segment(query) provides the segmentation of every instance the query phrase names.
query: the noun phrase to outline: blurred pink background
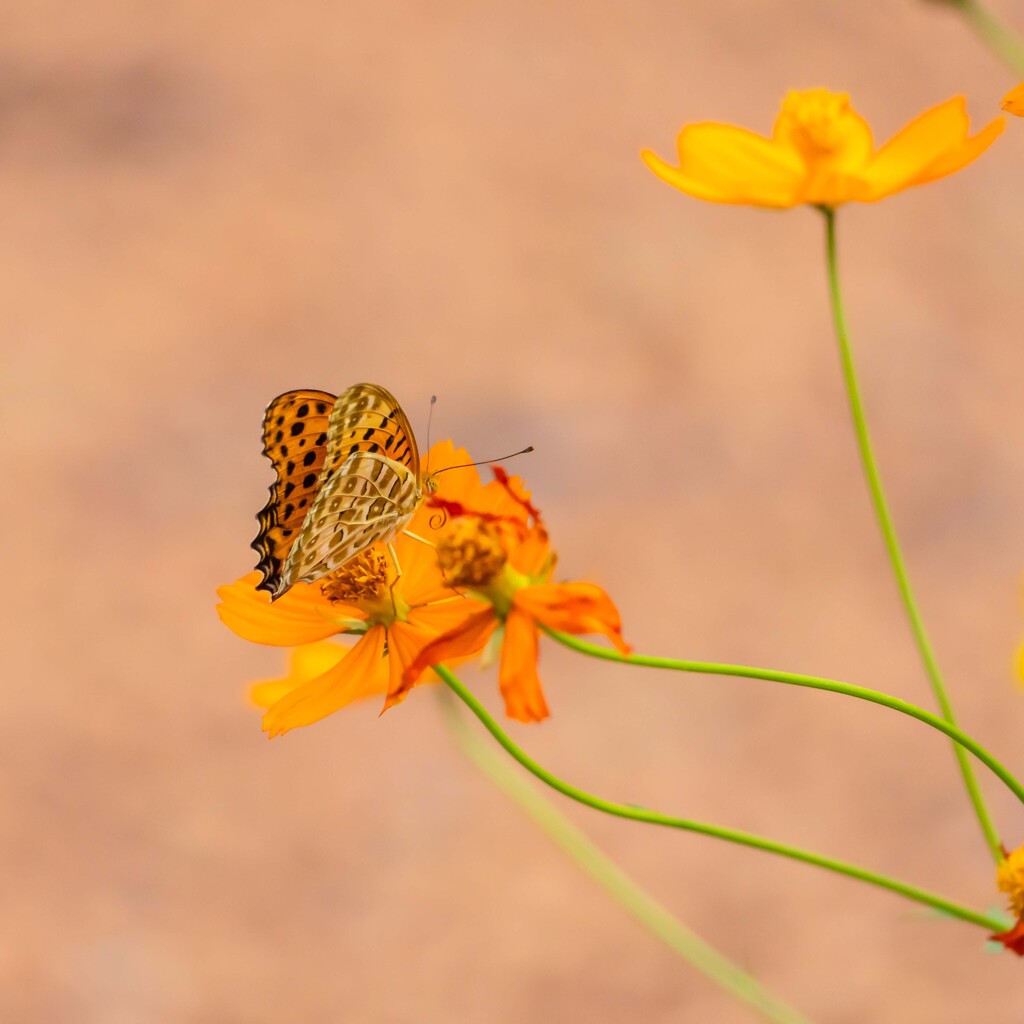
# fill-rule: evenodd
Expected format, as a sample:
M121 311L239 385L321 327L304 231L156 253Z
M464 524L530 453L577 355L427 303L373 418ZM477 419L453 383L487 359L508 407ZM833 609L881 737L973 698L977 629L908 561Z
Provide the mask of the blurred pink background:
M382 718L367 704L269 744L242 698L247 681L280 673L283 654L241 642L217 622L213 590L255 564L249 546L271 473L259 450L262 407L282 389L381 381L397 393L422 437L430 394L439 394L434 429L485 458L533 442L536 453L518 462L548 518L566 576L596 580L613 592L638 650L830 674L931 705L860 478L827 311L819 218L699 204L659 183L637 158L642 145L670 156L683 121L720 118L766 132L788 87L847 88L882 140L927 106L963 91L980 126L1015 82L951 11L921 2L682 2L180 3L39 1L6 8L0 50L0 293L5 322L3 419L14 482L5 505L6 718L0 796L5 887L0 936L0 1020L83 1024L320 1022L745 1021L755 1019L629 920L451 746L428 687ZM1024 696L1011 680L1024 566L1024 294L1024 124L1015 121L989 154L955 178L840 217L850 318L879 456L920 599L964 725L1020 774ZM999 904L991 868L945 740L906 718L830 695L602 665L546 646L542 668L552 719L509 731L544 764L594 793L759 832L885 871L981 909ZM1024 962L983 951L983 934L842 878L704 839L616 821L565 804L570 816L693 928L819 1022L1018 1022L1024 1012ZM982 780L1010 847L1024 842L1021 808L982 770ZM497 710L493 674L466 677ZM1024 27L1024 2L999 9Z

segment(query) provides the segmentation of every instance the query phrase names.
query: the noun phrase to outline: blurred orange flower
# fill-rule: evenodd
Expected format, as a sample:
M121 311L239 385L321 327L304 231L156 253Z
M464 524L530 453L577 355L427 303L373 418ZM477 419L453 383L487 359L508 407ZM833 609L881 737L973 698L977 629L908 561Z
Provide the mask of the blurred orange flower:
M1024 82L1016 86L1004 97L1001 105L1001 109L1015 116L1024 116Z
M1010 909L1018 918L1017 924L1007 931L991 937L1000 942L1007 948L1024 957L1024 846L1006 854L997 869L997 885L1000 891L1007 895Z
M971 138L964 97L955 97L922 113L876 151L869 124L852 108L848 95L819 88L787 93L770 139L729 124L706 122L685 125L678 137L679 166L672 166L649 150L642 151L643 162L661 179L692 196L714 202L780 208L808 204L833 208L849 201L872 202L956 172L977 158L1003 130L1006 121L1000 116Z
M385 709L402 700L422 673L410 674L408 665L421 648L465 619L470 602L446 583L432 549L403 533L394 540L403 574L395 584L394 569L383 547L373 547L317 583L297 583L272 604L267 593L255 589L262 575L255 571L219 589L218 615L238 636L256 643L296 648L287 677L257 685L251 694L255 702L267 708L262 728L273 737L299 726L311 724L360 698L386 692ZM512 510L515 506L496 482L483 487L476 469L468 468L441 475L439 493L455 503L489 503ZM470 462L468 453L444 441L431 448L431 467L438 470ZM420 508L409 529L427 539L435 531L436 510ZM359 637L351 650L320 642L341 633Z
M454 508L439 495L430 500L453 516L453 524L438 542L438 561L451 585L465 589L482 604L453 628L424 647L409 664L402 684L409 687L428 667L469 655L486 646L489 653L501 652L499 683L508 716L523 722L539 721L549 715L537 670L539 626L576 634L604 634L625 654L631 650L623 639L619 613L607 593L594 583L550 583L556 561L544 525L519 482L496 467L494 475L520 510L519 515L502 517L485 508Z

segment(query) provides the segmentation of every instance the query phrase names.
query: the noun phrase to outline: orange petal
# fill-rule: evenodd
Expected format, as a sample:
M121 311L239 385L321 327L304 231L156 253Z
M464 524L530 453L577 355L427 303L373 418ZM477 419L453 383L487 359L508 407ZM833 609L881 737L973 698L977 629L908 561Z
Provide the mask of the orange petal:
M406 692L427 668L458 658L472 655L482 650L499 623L492 607L486 606L481 610L469 615L458 625L428 644L410 659L403 673L401 689Z
M323 596L318 585L297 584L271 605L268 593L255 589L262 576L254 571L228 585L218 588L217 593L221 600L217 610L222 622L243 639L258 643L277 646L298 646L326 638L344 631L337 623L326 620L323 613L336 614L338 610ZM351 608L352 618L363 618L363 613Z
M1004 119L998 118L972 138L968 139L969 123L964 96L958 96L939 104L916 117L876 152L865 171L869 201L880 199L906 188L927 182L954 172L977 158L1003 130Z
M448 586L438 566L436 548L402 533L394 541L402 573L396 589L405 601L412 605L426 604L457 596L457 592ZM413 533L430 541L430 532L421 533L410 526Z
M268 708L300 686L332 668L348 653L348 649L332 641L322 641L295 648L290 654L288 670L285 676L277 679L261 681L250 686L248 695L251 702L264 709Z
M678 137L679 167L673 167L647 149L641 154L645 164L662 180L695 197L717 202L783 208L798 204L797 192L803 173L803 164L792 150L754 133L732 125L704 122L684 126Z
M396 622L388 629L388 647L389 679L387 693L382 712L403 701L419 678L406 677L406 671L419 653L431 642L438 637L436 632L408 622Z
M628 654L632 650L622 637L621 621L617 608L603 589L591 583L543 584L526 587L516 592L514 606L529 615L538 622L554 630L576 634L598 633L607 636L621 653Z
M991 935L990 938L1001 943L1008 949L1020 956L1024 956L1024 919L1017 921L1014 927L1005 932Z
M554 569L556 558L552 551L548 533L542 522L538 522L520 539L513 539L509 546L509 561L513 568L528 577L535 578L542 576L549 578Z
M506 620L499 674L499 685L506 704L506 714L511 718L525 723L541 721L550 715L543 693L537 669L538 653L538 630L529 616L513 608Z
M1015 87L1004 97L1001 105L1001 109L1016 116L1024 116L1024 82Z
M388 683L388 668L384 653L385 631L380 625L368 630L333 668L299 686L269 709L263 719L263 729L272 738L294 728L314 723L358 699L386 691Z

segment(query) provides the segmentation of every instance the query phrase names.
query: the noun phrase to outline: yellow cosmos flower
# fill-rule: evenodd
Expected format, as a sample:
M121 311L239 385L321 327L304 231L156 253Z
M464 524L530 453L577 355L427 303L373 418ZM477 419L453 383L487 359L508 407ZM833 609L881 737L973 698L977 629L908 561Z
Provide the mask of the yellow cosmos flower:
M964 97L955 97L919 115L877 151L869 125L851 106L848 95L818 88L787 93L770 138L727 124L705 122L685 125L678 137L679 166L672 166L649 150L642 151L643 162L661 179L696 198L722 203L784 208L807 204L833 208L850 201L872 202L956 172L977 158L1003 130L1006 120L999 116L974 136L970 136Z
M1024 116L1024 82L1014 88L1004 97L1000 108L1011 114L1019 117Z

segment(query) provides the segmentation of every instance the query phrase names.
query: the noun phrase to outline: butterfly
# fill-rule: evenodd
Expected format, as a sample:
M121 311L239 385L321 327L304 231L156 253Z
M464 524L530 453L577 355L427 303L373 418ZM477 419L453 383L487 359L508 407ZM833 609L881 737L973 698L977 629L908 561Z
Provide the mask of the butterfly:
M260 529L251 546L261 555L257 568L264 576L256 588L270 592L273 601L297 582L315 582L377 543L388 543L406 527L428 494L437 487L433 476L422 472L417 444L406 415L393 395L381 385L366 383L351 386L337 397L321 390L293 390L276 397L268 406L263 421L263 453L271 460L276 474L269 500L257 517Z

